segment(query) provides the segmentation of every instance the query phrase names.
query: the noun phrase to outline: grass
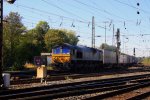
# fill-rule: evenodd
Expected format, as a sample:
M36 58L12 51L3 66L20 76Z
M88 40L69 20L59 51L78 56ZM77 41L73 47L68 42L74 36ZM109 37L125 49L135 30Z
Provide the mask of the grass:
M30 63L26 63L24 66L25 68L30 69L36 69L37 68L34 64ZM46 66L47 68L47 70L54 70L57 69L53 66Z
M142 64L146 66L150 66L150 58L144 58L142 62Z
M25 68L30 69L35 69L37 67L33 65L35 64L30 63L26 63L24 66Z

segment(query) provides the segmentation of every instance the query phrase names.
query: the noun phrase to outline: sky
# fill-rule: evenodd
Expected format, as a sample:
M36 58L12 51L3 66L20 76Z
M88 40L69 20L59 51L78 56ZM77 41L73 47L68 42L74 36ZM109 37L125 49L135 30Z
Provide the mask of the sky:
M84 45L91 47L92 27L92 18L94 15L95 29L95 46L98 47L103 43L105 43L105 38L107 44L112 45L116 45L116 40L114 35L116 34L117 29L120 29L121 52L123 52L127 54L133 55L133 48L135 48L136 56L144 57L150 56L150 9L150 0L31 0L15 0L17 1L13 4L8 4L5 0L4 3L4 16L6 16L11 12L17 12L22 16L22 20L23 24L28 28L26 29L30 29L34 28L39 21L47 21L49 24L50 28L55 29L66 29L75 31L77 36L81 36L79 38L79 43L77 44ZM105 24L106 26L106 33L105 30ZM106 34L106 39L105 37L105 32ZM113 25L114 27L114 32L113 29ZM139 12L139 14L136 13Z

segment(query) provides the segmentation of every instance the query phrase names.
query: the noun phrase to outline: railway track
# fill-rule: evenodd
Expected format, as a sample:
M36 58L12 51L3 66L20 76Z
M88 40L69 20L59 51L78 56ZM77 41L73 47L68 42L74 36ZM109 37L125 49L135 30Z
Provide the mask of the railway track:
M48 78L46 78L46 81L56 81L70 79L74 79L86 77L100 76L103 74L89 74L91 75L83 74L62 74L64 75L59 74L61 75L52 76ZM36 79L31 78L29 79L25 79L15 80L10 82L11 85L22 84L38 83L42 80L40 78L36 78Z
M104 99L115 96L120 95L124 93L126 93L137 89L142 88L149 86L150 86L150 82L143 82L141 83L132 85L134 86L131 85L127 87L122 88L114 91L103 94L100 95L87 98L85 99L87 100L91 100ZM131 99L133 100L132 97ZM150 80L149 79L149 81L150 81Z
M34 99L51 99L62 98L72 96L76 96L93 93L100 92L113 91L105 94L101 94L103 95L101 98L105 96L109 95L108 97L112 96L116 94L126 92L129 90L131 90L139 87L150 86L150 74L146 74L144 75L132 76L126 77L116 78L99 80L91 81L80 82L72 83L57 85L40 87L28 88L27 89L11 90L1 91L0 94L0 99L4 100L7 99L22 99L20 100L27 99L31 100ZM99 96L92 97L86 98L89 99L99 99L100 94ZM122 89L122 92L118 92L121 91ZM117 91L114 91L115 90Z
M25 71L5 71L2 73L8 73L13 77L20 76L22 77L27 76L25 77L31 76L35 76L36 74L36 70L27 70ZM125 68L121 69L121 68L117 70L113 68L108 68L110 69L104 68L100 70L97 71L100 72L115 71L116 72L117 71L118 73L119 70L124 71L126 70L127 71L131 70L132 67L134 67L134 70L145 70L146 68L146 70L150 68L142 65L137 65L133 66L128 69L123 69ZM47 70L47 73L50 75L57 75L55 76L62 74L62 75L68 73L68 71L61 71L51 70ZM85 72L86 73L85 71L83 72L80 70L77 72L74 73L83 73ZM127 65L126 68L128 68ZM87 74L88 73L90 72L87 72ZM73 73L75 72L71 72Z
M67 78L74 79L88 77L100 76L107 75L121 74L126 73L142 72L147 72L147 70L141 69L135 69L137 70L133 69L135 70L127 70L123 71L115 70L111 72L112 71L103 72L103 71L99 73L89 73L91 74L87 73L89 74L85 73L70 73L64 72L66 73L62 72L58 73L60 72L51 72L50 77L47 77L46 80L49 81L53 81L66 80ZM24 79L13 80L9 83L12 85L21 84L23 84L38 83L42 80L39 78L28 78ZM19 74L16 75L21 75L21 73L20 71ZM11 74L14 76L15 76L15 73ZM24 73L26 73L25 71Z
M141 100L146 98L150 96L150 91L148 92L146 92L136 96L132 97L126 100Z
M15 80L20 79L30 79L32 77L36 76L36 72L37 74L36 70L29 70L27 71L6 71L3 73L8 73L12 76L11 77L15 78L13 79L18 78ZM66 71L52 71L48 70L47 73L48 75L55 76L66 75L70 74Z

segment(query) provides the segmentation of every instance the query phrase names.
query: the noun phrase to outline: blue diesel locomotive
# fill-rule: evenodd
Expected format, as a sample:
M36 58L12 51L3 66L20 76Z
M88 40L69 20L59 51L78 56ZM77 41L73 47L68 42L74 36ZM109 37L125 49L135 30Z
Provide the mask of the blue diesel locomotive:
M76 69L80 70L81 69L95 69L110 66L115 66L117 64L116 57L116 53L117 52L103 49L102 50L85 46L79 45L72 45L65 43L64 44L55 46L52 50L52 64L59 67L59 68L64 69L72 69L72 70ZM119 58L119 64L123 66L124 65L132 65L137 63L137 59L136 57L121 53Z
M102 51L97 49L84 46L75 46L65 43L64 44L56 46L52 49L52 64L56 64L54 65L58 66L62 68L71 69L78 69L84 67L88 67L97 66L97 67L102 64Z

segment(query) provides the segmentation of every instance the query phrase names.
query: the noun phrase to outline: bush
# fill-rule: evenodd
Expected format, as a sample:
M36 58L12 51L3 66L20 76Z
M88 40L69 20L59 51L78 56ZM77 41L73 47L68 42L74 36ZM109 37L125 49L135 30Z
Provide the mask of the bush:
M11 68L12 71L23 70L25 68L20 64L15 62Z

